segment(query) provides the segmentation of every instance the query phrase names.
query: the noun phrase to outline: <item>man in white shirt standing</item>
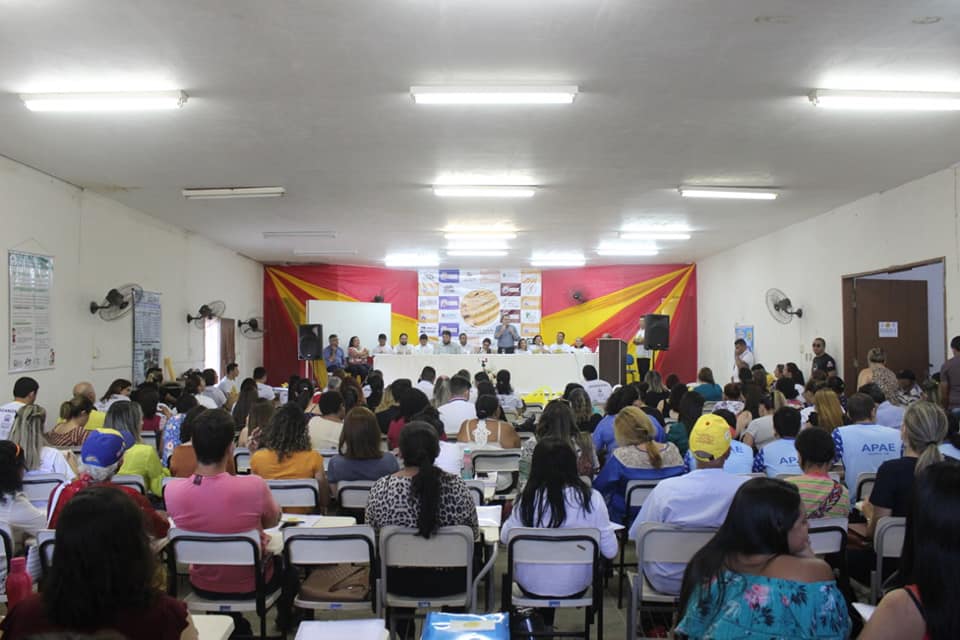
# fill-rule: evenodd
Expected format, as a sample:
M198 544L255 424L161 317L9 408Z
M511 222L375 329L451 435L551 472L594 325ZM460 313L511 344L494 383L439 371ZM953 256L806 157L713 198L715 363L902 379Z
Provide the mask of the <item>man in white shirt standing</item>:
M449 439L456 439L463 421L477 418L475 405L469 401L471 386L470 380L456 374L450 380L450 386L451 400L438 408L439 416L443 423L445 432Z
M419 337L419 344L413 348L413 353L421 355L433 355L435 351L433 345L429 343L429 339L426 333L422 333Z
M276 395L274 389L266 383L267 376L267 372L265 368L260 366L253 369L253 378L256 383L259 397L269 400L274 400Z
M733 373L731 380L735 382L740 380L739 373L741 368L752 369L755 362L754 354L748 348L744 339L739 338L735 340L735 363L733 369Z
M461 353L459 345L451 342L452 335L450 331L445 329L441 335L441 343L436 348L436 353L441 354L456 355Z
M719 528L726 516L735 493L749 477L730 474L723 471L723 466L730 453L731 432L728 423L720 416L706 413L697 420L689 436L689 452L697 460L697 469L688 474L660 481L644 502L629 531L629 537L636 541L640 526L645 522L663 523L693 528ZM665 593L677 595L680 591L685 565L672 563L645 563L644 573L654 588Z
M426 395L428 399L432 399L433 395L433 390L436 377L436 372L434 368L430 366L425 366L422 370L415 387L420 390Z
M394 354L393 348L387 344L387 336L382 333L378 335L378 345L371 350L371 355L387 355Z
M239 377L239 367L237 363L233 362L227 365L226 370L226 376L220 382L218 387L225 397L229 397L233 393L239 394L241 381Z
M584 380L583 386L591 400L592 405L604 405L609 397L612 393L612 387L607 381L598 379L598 373L596 368L592 365L585 365L582 369L582 373Z
M548 352L553 354L572 353L573 349L570 344L565 344L565 333L561 331L556 334L556 342L548 347Z
M591 353L591 349L584 343L583 338L579 336L575 338L575 342L573 346L573 351L579 351L585 353Z
M399 336L399 342L394 348L394 353L397 355L410 355L414 353L412 345L408 344L408 335L402 332Z
M14 400L0 406L0 440L5 440L9 439L10 431L17 413L23 406L34 404L39 388L39 384L35 379L28 377L21 377L15 383L13 390Z
M636 360L638 369L639 379L642 382L650 369L651 357L651 351L646 347L645 328L645 317L641 317L638 326L638 330L633 340L636 350Z

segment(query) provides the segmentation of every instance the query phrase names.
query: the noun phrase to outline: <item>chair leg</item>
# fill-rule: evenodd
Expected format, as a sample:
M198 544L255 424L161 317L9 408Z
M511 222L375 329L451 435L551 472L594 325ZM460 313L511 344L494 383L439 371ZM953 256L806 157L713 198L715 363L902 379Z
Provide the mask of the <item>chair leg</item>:
M597 640L603 640L603 600L601 596L597 612Z
M266 618L265 613L259 616L260 620L260 640L267 640L267 635Z
M625 575L625 552L628 541L624 538L620 547L620 554L618 570L618 594L617 605L618 609L622 609L623 605L622 601L623 599Z

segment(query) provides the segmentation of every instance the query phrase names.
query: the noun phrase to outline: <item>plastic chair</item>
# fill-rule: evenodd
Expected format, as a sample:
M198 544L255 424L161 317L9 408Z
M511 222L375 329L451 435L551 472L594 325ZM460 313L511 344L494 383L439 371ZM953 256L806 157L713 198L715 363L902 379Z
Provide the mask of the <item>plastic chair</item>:
M468 612L473 612L478 584L492 568L496 560L497 550L495 545L489 559L477 576L473 577L473 558L475 546L473 529L466 526L441 527L429 540L419 536L416 529L387 526L380 531L379 551L380 555L380 577L378 581L378 601L385 612L389 627L391 640L396 640L396 619L389 609L396 608L424 609L449 606L462 607ZM466 575L463 591L440 597L426 597L402 595L391 593L388 578L388 569L393 567L416 568L463 568Z
M876 479L876 473L869 472L867 473L860 473L857 477L856 489L854 502L857 502L869 499Z
M10 570L10 561L13 555L13 539L12 532L8 524L4 523L0 523L0 542L2 542L2 550L3 556L2 561L5 567L5 575L9 576ZM7 597L5 593L0 595L0 603L7 603Z
M358 522L363 522L370 491L374 483L373 481L342 481L337 484L337 500L340 510L355 516Z
M249 449L244 447L239 447L234 449L234 461L237 474L243 475L247 475L251 473L250 464L251 453Z
M178 562L194 565L250 566L255 576L255 597L251 599L229 600L207 600L191 592L185 598L180 598L191 612L241 613L255 610L260 619L260 639L266 639L266 613L278 600L281 589L277 588L273 593L266 593L260 548L260 533L256 530L231 534L219 534L195 532L175 528L169 532L168 576L176 576ZM170 595L176 598L176 578L170 579Z
M114 475L110 482L113 484L130 487L138 491L142 495L146 495L145 483L143 477L139 475L127 474Z
M849 577L846 551L847 547L847 538L848 520L844 518L809 519L809 535L813 552L818 555L829 556L828 561L839 573L838 582L845 591L849 583Z
M521 454L521 449L505 449L501 450L493 449L482 449L472 452L472 461L475 474L498 472L498 485L495 492L500 495L506 495L515 489L518 480ZM510 483L500 482L500 478L508 478Z
M484 484L483 480L477 479L472 479L464 481L474 501L475 505L480 506L485 504Z
M34 474L24 477L23 482L23 491L30 502L36 507L46 509L51 493L61 484L65 483L66 479L63 475L54 473L46 473L42 474Z
M619 563L618 594L617 607L621 610L626 574L625 551L627 544L627 536L629 528L632 524L631 515L641 508L645 500L656 486L660 480L630 480L625 490L625 512L623 524L626 528L618 532L621 539Z
M599 544L600 533L597 529L581 528L574 529L516 528L509 531L507 543L507 571L503 577L501 611L511 611L512 607L585 608L583 638L590 638L590 626L595 614L597 619L597 639L603 640L603 570L600 559ZM515 581L516 568L519 564L535 567L539 572L548 573L552 567L558 565L582 565L590 567L592 575L591 583L584 593L578 595L560 596L533 595L523 591Z
M876 567L871 573L871 604L877 605L880 596L883 578L883 559L888 558L901 558L905 533L906 519L902 517L885 517L878 520L874 534L874 548L876 555Z
M643 602L651 602L674 609L677 605L680 596L659 592L653 587L644 575L643 566L644 562L654 562L687 564L692 558L716 533L716 529L694 528L686 528L660 523L643 523L639 529L636 543L638 562L638 569L636 574L631 573L631 599L627 617L627 638L636 638Z
M319 502L319 486L316 478L304 479L266 480L267 484L276 502L282 508L304 508L315 509Z
M182 479L183 478L169 477L163 477L162 480L161 499L165 501L165 491L168 484L173 481Z
M53 529L43 529L38 532L37 539L37 548L40 560L41 572L41 576L46 576L52 564L54 546L56 531Z
M153 431L142 431L141 434L141 440L143 444L150 445L154 450L158 450L158 436L157 432Z
M332 528L302 528L292 527L283 530L284 546L284 558L289 566L302 566L311 567L343 563L364 564L369 565L371 577L375 570L376 554L376 543L374 530L369 525L358 525ZM361 602L349 601L345 602L305 600L298 595L294 600L294 607L311 610L358 610L371 609L374 614L379 615L374 582L371 578L370 600Z

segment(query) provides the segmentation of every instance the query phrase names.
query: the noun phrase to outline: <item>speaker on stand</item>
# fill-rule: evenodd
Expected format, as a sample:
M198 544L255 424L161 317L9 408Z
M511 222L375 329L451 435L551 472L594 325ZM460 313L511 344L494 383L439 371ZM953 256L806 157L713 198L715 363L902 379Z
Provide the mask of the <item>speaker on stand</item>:
M655 358L655 352L660 351L664 351L669 349L669 316L658 314L648 314L644 316L644 340L646 349L651 352L650 362L647 363L648 370L652 368L652 364ZM645 372L640 372L641 382ZM641 367L641 363L638 361L638 371Z

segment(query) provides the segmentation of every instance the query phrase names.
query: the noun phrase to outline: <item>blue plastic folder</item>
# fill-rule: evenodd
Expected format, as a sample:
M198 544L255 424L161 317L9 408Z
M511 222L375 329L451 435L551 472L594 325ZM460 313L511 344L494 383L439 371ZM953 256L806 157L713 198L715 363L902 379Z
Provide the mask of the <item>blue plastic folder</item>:
M430 612L427 616L422 635L420 640L509 640L510 636L509 625L509 617L507 613L494 613L485 615L457 614L438 612Z

